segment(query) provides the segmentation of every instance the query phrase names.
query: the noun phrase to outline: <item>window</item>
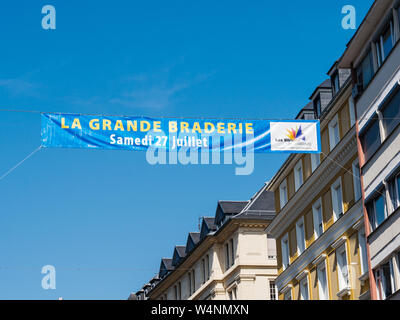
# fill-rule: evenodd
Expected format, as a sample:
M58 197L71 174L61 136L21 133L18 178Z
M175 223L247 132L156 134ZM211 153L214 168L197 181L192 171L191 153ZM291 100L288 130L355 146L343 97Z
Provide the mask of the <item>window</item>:
M288 289L284 294L284 300L292 300L292 298L291 289Z
M230 266L229 255L230 255L229 250L229 245L227 242L225 245L225 270L228 270Z
M332 205L334 217L334 221L335 221L340 218L343 213L342 193L341 180L339 177L331 187Z
M237 289L235 286L233 289L228 292L229 298L229 300L237 300Z
M312 171L313 173L318 166L319 166L320 162L320 154L316 153L311 153L311 165Z
M182 291L181 288L182 290L181 283L182 282L179 282L178 285L178 299L181 300L182 298Z
M321 102L320 95L318 95L314 101L314 110L316 118L320 118L322 110L321 109Z
M348 271L346 247L345 244L338 248L336 252L337 257L338 271L339 285L339 289L341 290L348 287L349 285L349 276Z
M350 120L350 127L351 127L355 124L356 120L355 113L354 101L352 97L350 97L348 101L349 108Z
M383 125L386 137L399 125L400 121L400 91L399 89L400 87L396 85L396 89L395 89L394 93L390 94L389 98L383 107L381 113L382 111L383 119Z
M381 143L379 124L379 120L377 115L376 115L371 118L371 122L369 126L360 135L360 139L362 146L366 162L372 155L373 155L380 145Z
M363 89L365 89L371 80L374 74L373 62L371 50L370 49L362 61L356 69L357 83L357 85L361 87Z
M318 265L317 270L318 287L319 295L319 300L327 300L329 299L327 283L327 279L325 262L323 262Z
M206 281L206 272L205 259L202 259L201 263L202 267L202 277L203 275L202 281L203 285Z
M382 191L378 191L379 195L372 200L367 204L367 210L372 230L376 229L385 219L386 217L386 211L385 198L382 193Z
M353 185L354 189L355 201L358 201L361 197L361 186L360 173L360 169L358 159L354 161L352 165L353 177Z
M358 235L359 247L360 253L359 251L360 260L361 274L366 274L364 273L368 272L368 264L366 246L366 242L365 231L363 230L359 230Z
M193 269L192 272L192 279L193 285L192 283L193 294L196 290L196 286L195 275L195 269Z
M305 250L305 238L304 223L304 219L302 218L300 218L298 222L296 224L296 229L297 247L297 251L299 255Z
M270 300L277 300L277 291L276 286L274 281L270 281L269 283L270 287Z
M207 280L211 279L210 278L210 264L209 255L206 255L206 266L207 274L206 272L207 276Z
M309 300L309 296L308 281L307 276L305 276L300 282L300 299L303 300Z
M280 192L280 204L281 210L284 207L288 200L287 189L287 184L285 179L281 184L279 188Z
M231 254L231 265L234 265L235 261L235 255L234 244L233 239L230 240Z
M398 208L400 205L400 175L399 173L396 177L391 180L389 184L391 197L394 210Z
M282 263L283 269L286 269L288 267L289 263L289 247L288 240L288 236L287 234L282 238L281 242L282 250Z
M337 70L332 76L331 78L331 82L333 90L334 95L336 95L339 91L340 89L339 74Z
M394 277L392 261L391 260L386 263L376 270L375 275L376 273L376 283L378 291L378 295L380 300L384 300L394 292Z
M189 292L189 296L193 295L192 294L192 279L190 271L188 275Z
M393 32L393 24L391 20L386 27L384 31L379 37L375 44L376 44L377 58L378 62L378 66L381 66L391 51L395 43Z
M303 175L302 164L302 160L300 159L297 163L294 168L295 188L295 192L296 191L299 189L303 182Z
M313 206L313 213L314 231L315 239L317 239L323 232L323 223L322 210L321 199L319 199Z
M329 136L330 146L330 150L331 152L338 143L339 143L340 139L339 129L338 116L336 115L333 120L329 123Z
M177 300L178 300L178 292L176 284L174 287L174 299Z

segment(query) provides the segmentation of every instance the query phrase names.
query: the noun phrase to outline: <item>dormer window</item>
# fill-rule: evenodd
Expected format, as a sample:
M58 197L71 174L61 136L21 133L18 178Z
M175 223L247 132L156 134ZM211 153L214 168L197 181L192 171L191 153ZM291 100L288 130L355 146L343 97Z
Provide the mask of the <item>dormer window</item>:
M333 75L332 74L331 80L333 92L334 96L335 95L339 92L340 88L339 74L337 70Z
M321 99L319 94L315 99L314 102L314 110L316 117L316 118L320 118L321 114Z

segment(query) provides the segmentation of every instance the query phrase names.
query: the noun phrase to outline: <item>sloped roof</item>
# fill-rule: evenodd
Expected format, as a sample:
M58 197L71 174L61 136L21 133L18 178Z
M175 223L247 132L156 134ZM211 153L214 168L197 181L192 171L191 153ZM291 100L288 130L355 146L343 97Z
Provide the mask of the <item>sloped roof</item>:
M172 265L175 266L179 264L182 259L186 256L186 247L184 246L175 246L172 261Z
M320 89L331 89L332 86L331 81L330 79L328 79L324 80L320 85L318 85L310 96L309 99L312 99L316 92Z
M203 217L201 226L200 237L201 240L205 238L209 233L217 230L217 228L214 222L214 217Z
M190 232L188 235L186 247L185 251L186 253L187 254L193 250L193 249L200 240L200 233L198 232Z
M236 214L240 212L246 205L249 202L247 201L218 201L218 203L222 210L224 214Z
M172 265L172 259L170 258L162 258L161 261L159 274L160 278L161 278L167 274L168 272L173 270L174 268Z
M248 201L218 201L218 203L216 211L214 223L218 226L224 220L226 216L231 216L240 213L243 209L248 203Z

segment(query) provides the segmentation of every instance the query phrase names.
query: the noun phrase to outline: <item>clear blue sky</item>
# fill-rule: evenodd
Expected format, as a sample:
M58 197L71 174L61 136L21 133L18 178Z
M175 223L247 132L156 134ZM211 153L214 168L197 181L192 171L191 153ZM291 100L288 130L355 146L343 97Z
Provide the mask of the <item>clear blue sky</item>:
M358 26L373 0L334 1L141 1L65 1L3 0L0 5L1 48L0 53L0 108L27 109L45 111L161 116L273 118L293 118L306 103L314 88L326 78L326 73L345 48L354 31L341 29L341 7L349 3L356 7ZM161 257L171 257L174 245L185 244L188 231L197 231L198 217L214 216L217 200L247 200L273 175L286 156L269 154L256 155L255 172L249 176L235 176L232 165L187 166L175 165L154 167L146 163L143 152L48 149L39 152L0 182L0 299L56 299L61 296L67 299L123 299L137 290L158 271ZM0 112L0 176L40 144L40 114ZM54 5L57 11L57 30L50 31L41 29L41 7L46 4ZM57 273L57 290L43 290L41 286L41 267L48 264L55 265Z

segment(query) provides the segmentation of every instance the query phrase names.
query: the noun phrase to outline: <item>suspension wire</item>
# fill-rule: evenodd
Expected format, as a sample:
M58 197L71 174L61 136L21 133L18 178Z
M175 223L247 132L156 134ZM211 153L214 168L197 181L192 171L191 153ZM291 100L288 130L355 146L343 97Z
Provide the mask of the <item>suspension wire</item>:
M356 175L352 172L347 169L334 159L330 157L330 156L326 154L321 151L321 155L322 154L328 159L332 162L333 162L338 166L343 169L347 172L351 174L354 177L359 180L360 184L361 183L361 179L360 177ZM386 197L383 193L378 190L375 191L384 197Z
M110 114L83 113L79 112L73 113L75 112L48 112L36 110L12 109L0 109L0 112L9 112L24 113L47 114L54 114L58 115L62 114L69 115L76 115L99 116L103 116L124 117L132 117L132 115ZM157 118L166 119L212 119L219 120L223 119L232 120L300 120L302 119L282 118L273 118L275 119L267 118L254 118L232 117L220 118L216 117L196 117L190 116L186 117L180 116L157 116ZM382 117L382 119L396 120L400 119L400 117ZM350 120L338 119L339 122L347 122ZM367 116L364 116L357 120L361 120ZM148 117L143 115L138 117ZM318 119L309 119L312 120L320 120Z
M6 172L1 176L0 177L0 181L2 180L17 168L23 163L31 157L43 147L41 146L38 147L22 160L15 165Z

